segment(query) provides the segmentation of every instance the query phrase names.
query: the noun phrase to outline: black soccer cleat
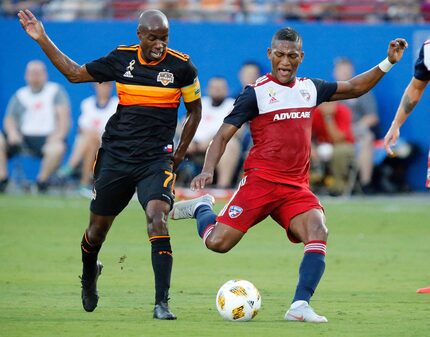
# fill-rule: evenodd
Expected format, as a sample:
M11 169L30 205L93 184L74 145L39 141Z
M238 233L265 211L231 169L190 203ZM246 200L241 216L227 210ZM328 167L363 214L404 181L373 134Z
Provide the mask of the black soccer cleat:
M5 179L0 180L0 193L4 193L6 190L8 183L9 179L7 178L3 178Z
M155 319L166 320L176 320L177 318L170 310L167 302L159 302L159 303L155 305L154 310L153 318Z
M37 181L36 186L37 184L37 189L38 193L43 194L48 194L49 184L50 183L46 182Z
M97 306L99 298L97 288L97 281L102 271L103 267L102 263L99 261L97 261L97 271L95 276L93 280L86 280L83 278L81 279L82 289L81 295L82 299L82 304L85 311L90 312L94 311Z

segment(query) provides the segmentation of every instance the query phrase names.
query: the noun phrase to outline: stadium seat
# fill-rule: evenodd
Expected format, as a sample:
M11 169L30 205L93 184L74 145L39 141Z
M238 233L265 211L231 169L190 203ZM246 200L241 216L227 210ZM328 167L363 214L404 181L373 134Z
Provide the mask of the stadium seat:
M112 16L115 18L119 19L134 18L141 9L143 9L143 5L142 1L138 0L114 0L111 5L112 11Z

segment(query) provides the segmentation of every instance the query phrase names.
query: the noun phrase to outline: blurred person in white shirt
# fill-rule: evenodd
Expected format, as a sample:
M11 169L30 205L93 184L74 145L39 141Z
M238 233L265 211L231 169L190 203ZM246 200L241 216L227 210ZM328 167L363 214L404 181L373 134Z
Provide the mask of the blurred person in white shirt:
M191 161L195 161L195 165L201 165L208 146L211 140L223 122L224 118L231 112L235 100L229 96L229 88L226 78L219 76L214 76L208 82L207 90L207 95L202 97L202 117L199 125L192 142L189 147L187 152L190 157ZM227 146L226 150L217 167L217 188L230 188L234 183L232 180L237 168L241 153L240 139L236 138L231 140Z
M81 103L81 112L78 121L79 132L75 140L73 150L67 162L59 171L59 177L65 178L73 174L81 163L80 182L80 186L82 190L90 190L93 174L92 169L97 152L101 144L101 137L104 131L109 118L115 113L118 103L118 98L112 95L112 90L113 86L112 82L105 82L101 83L93 83L95 94L85 99Z
M62 86L56 83L48 81L48 76L45 64L37 60L28 62L25 73L25 78L27 85L17 90L10 100L6 112L3 124L3 134L0 133L0 192L5 191L8 181L7 159L19 154L26 153L42 159L41 165L37 177L37 187L39 192L46 193L49 185L48 181L50 177L60 164L66 149L65 141L71 124L70 115L70 104L68 95Z

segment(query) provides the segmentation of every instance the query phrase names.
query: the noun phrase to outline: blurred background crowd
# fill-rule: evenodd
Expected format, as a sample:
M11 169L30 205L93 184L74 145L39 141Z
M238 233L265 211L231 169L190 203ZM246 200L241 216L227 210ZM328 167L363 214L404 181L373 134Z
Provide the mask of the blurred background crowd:
M129 43L125 38L134 33L136 18L142 9L155 8L163 10L175 23L172 33L173 48L189 53L197 66L202 87L202 121L187 154L187 158L179 168L176 187L185 194L190 181L201 170L207 146L243 88L270 70L266 57L266 35L271 36L275 28L285 23L298 26L304 37L306 57L299 76L311 73L327 80L345 80L374 65L386 53L386 42L395 37L404 36L410 40L410 50L405 58L373 91L357 99L324 104L315 110L310 182L315 192L334 196L355 194L395 193L423 189L424 173L415 174L417 168L423 172L429 136L422 133L429 118L427 111L408 124L398 145L396 158L387 157L381 141L394 114L404 86L412 73L416 52L430 35L430 0L333 0L201 0L29 0L25 1L1 0L0 23L5 30L5 45L10 46L0 51L0 62L10 65L0 70L1 81L9 84L0 94L1 125L0 142L0 192L33 191L44 193L54 190L73 190L91 198L92 166L106 122L115 111L117 103L114 84L71 86L50 64L44 55L21 33L16 17L17 10L28 8L45 21L57 42L66 44L71 57L83 63L102 55L118 44ZM248 126L244 126L230 143L217 169L214 187L220 192L211 192L218 197L229 197L242 175L242 164L252 144ZM328 118L336 120L334 133L326 128L323 121ZM193 38L198 30L204 43L196 43ZM183 107L179 113L178 136L184 113ZM115 34L105 34L106 22ZM27 53L18 53L24 45ZM247 37L254 28L253 39ZM93 34L87 37L88 28Z
M303 21L393 22L413 23L430 21L430 0L200 0L89 0L2 0L1 15L14 17L17 11L22 8L29 8L36 14L44 19L63 20L109 18L118 19L135 18L140 10L148 8L157 8L163 10L169 18L187 21L204 21L261 23L268 22Z

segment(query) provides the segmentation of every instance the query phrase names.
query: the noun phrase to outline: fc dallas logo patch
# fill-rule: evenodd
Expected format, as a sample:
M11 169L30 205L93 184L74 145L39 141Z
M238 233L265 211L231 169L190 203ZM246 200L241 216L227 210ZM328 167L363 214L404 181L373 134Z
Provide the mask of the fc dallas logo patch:
M236 218L240 216L243 211L243 209L242 208L238 206L233 205L229 207L229 211L228 211L230 218Z
M308 101L309 101L311 97L310 93L306 90L300 90L300 93L305 100Z
M162 71L164 72L160 72L157 77L157 81L162 83L165 87L166 86L170 83L172 83L174 82L174 78L173 74L167 71Z

